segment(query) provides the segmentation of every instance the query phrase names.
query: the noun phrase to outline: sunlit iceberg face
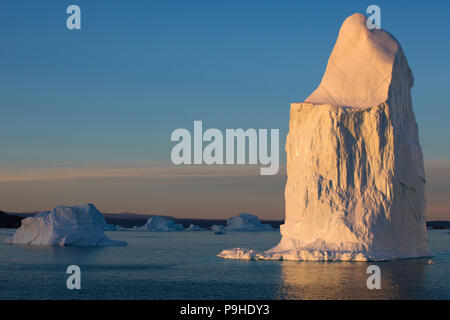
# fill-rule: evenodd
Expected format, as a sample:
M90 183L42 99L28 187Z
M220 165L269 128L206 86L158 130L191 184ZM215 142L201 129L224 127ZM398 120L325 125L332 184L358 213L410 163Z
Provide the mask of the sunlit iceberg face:
M392 77L393 67L397 54L401 49L399 43L386 31L377 29L369 30L366 25L366 18L361 14L354 14L345 20L340 30L336 43L328 61L325 73L319 86L305 101L314 104L328 104L334 106L345 106L359 108L368 108L379 105L387 100ZM413 83L412 75L409 71L408 82Z
M325 74L319 87L304 103L291 103L289 131L286 141L287 165L287 181L285 191L286 215L285 223L280 227L282 239L278 245L265 252L243 249L224 250L219 256L226 258L251 259L338 261L375 261L430 256L427 241L425 207L425 177L423 160L410 92L413 82L413 77L406 58L398 42L388 33L382 30L367 30L365 16L356 13L345 20L330 58Z

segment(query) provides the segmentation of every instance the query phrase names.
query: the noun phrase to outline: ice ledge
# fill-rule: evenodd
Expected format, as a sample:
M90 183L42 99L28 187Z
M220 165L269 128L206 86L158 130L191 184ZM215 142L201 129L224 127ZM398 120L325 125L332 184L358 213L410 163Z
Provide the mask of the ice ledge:
M317 250L305 249L292 249L284 251L274 252L260 252L253 250L242 248L236 248L224 250L216 256L227 259L256 260L277 260L281 261L285 260L298 261L353 261L357 262L378 261L386 261L400 259L406 259L428 257L433 257L432 253L429 251L414 251L397 253L387 252L376 252L372 253L364 252L340 251Z

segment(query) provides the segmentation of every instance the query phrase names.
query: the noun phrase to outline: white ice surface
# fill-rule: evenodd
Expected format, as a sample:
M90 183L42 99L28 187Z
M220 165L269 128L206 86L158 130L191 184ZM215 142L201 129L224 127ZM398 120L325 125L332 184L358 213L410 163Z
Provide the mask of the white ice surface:
M426 232L425 197L425 176L423 159L410 91L414 80L406 58L400 45L390 34L382 30L369 31L366 26L366 18L360 14L354 14L344 22L320 86L305 102L291 104L289 131L286 142L287 162L287 181L285 191L286 219L280 230L282 238L277 246L264 252L238 248L220 252L219 257L235 259L313 260L324 261L375 261L430 256Z
M62 206L48 211L44 211L34 216L23 219L21 226L14 234L13 237L6 239L6 243L17 244L46 245L58 245L62 246L66 245L75 246L115 246L126 245L127 242L111 240L105 235L103 230L107 225L101 213L91 204L70 207Z
M273 229L270 224L262 224L257 216L247 213L242 213L237 216L229 218L226 223L226 227L225 227L227 231L272 231Z
M369 30L366 25L366 17L361 14L354 14L346 19L341 28L334 48L329 58L325 73L319 86L305 101L314 104L328 104L334 106L347 106L359 108L369 108L377 105L387 100L389 88L392 78L393 64L400 47L397 41L386 31L377 29Z
M147 222L140 230L149 231L180 231L184 230L183 226L180 224L175 224L173 220L171 219L166 219L160 216L153 216L149 218Z

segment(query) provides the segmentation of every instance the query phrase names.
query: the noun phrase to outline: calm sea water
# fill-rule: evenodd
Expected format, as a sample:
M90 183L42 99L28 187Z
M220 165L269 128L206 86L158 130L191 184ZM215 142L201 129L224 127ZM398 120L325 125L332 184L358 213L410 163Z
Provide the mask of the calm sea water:
M446 229L429 231L430 246L435 254L435 264L428 264L429 259L415 259L378 263L382 272L381 290L368 290L366 286L368 263L337 262L333 263L277 261L243 261L219 259L215 256L224 248L245 247L264 250L273 247L280 239L279 232L237 232L224 235L213 235L210 231L198 232L106 232L110 238L127 241L129 246L98 248L5 245L4 240L12 230L0 229L0 299L450 299L450 235ZM72 264L80 265L82 275L82 290L68 290L66 286L66 267Z

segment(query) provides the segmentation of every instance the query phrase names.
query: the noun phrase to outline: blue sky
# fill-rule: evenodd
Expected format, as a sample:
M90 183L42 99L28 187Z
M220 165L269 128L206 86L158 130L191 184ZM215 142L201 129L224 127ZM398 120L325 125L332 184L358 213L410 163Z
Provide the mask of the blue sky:
M42 168L89 166L133 166L170 165L170 132L179 127L192 129L194 120L203 120L204 128L280 128L281 154L284 159L284 140L288 127L290 103L304 100L319 84L342 21L353 12L364 12L370 4L381 6L383 28L391 32L402 44L415 78L413 91L414 107L426 160L450 161L450 132L447 121L450 117L449 58L450 49L448 16L450 5L448 1L196 1L8 1L0 2L0 100L1 138L0 168ZM82 13L82 31L66 30L66 7L71 4L80 5Z

